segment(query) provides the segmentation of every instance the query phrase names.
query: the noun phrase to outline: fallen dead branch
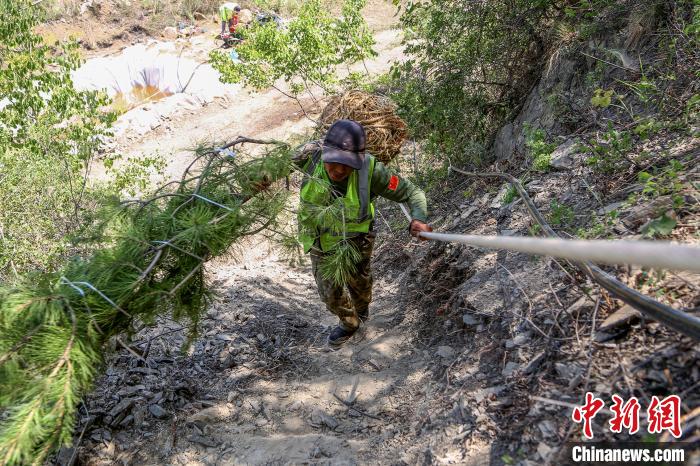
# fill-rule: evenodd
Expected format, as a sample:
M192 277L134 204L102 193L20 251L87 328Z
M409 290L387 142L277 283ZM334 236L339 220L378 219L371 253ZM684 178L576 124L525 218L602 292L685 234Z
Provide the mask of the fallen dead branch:
M628 287L590 262L571 261L571 263L591 278L602 287L626 303L652 318L675 330L696 340L700 340L700 319L689 314L666 305L644 295ZM526 208L548 237L555 238L559 237L536 207L520 182L509 174L494 172L477 173L464 171L450 166L450 170L465 176L476 177L497 177L507 180L516 190L525 203Z

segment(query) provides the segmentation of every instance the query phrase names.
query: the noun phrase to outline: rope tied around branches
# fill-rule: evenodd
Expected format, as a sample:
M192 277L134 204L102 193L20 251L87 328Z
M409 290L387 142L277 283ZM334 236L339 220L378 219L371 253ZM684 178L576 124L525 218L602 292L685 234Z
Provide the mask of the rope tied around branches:
M79 292L84 299L86 296L85 292L79 287L77 285L85 286L96 293L106 301L114 308L123 314L130 319L133 317L119 306L105 294L90 283L85 281L76 282L72 282L65 277L61 275L61 282L68 285L72 288Z

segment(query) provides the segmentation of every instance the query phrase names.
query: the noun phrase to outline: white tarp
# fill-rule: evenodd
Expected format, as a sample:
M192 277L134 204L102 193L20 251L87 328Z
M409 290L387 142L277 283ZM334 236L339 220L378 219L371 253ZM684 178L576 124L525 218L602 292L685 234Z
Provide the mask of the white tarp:
M240 91L241 85L222 84L219 80L219 73L208 64L201 64L206 56L208 44L201 42L178 41L174 42L158 42L154 41L148 44L138 44L124 49L120 54L90 59L80 68L72 74L74 85L81 90L92 90L103 89L112 97L122 95L133 104L132 90L136 87L154 86L164 95L168 96L156 102L151 101L142 107L137 106L121 116L115 126L116 133L120 133L130 127L137 133L142 134L158 126L163 118L183 110L191 110L211 102L217 97L228 99ZM179 49L186 47L182 54Z

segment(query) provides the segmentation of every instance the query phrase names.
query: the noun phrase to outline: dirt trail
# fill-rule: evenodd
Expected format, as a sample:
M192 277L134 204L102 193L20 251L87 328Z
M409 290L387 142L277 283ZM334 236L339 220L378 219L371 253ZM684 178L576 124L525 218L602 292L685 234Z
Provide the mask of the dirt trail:
M165 354L179 343L179 332L154 345L151 358L158 362L152 370L158 373L156 387L147 384L146 395L171 397L176 409L164 402L172 423L157 423L155 437L145 439L142 432L150 430L148 420L130 432L119 432L114 440L121 458L130 464L388 464L401 458L402 432L411 428L401 420L413 418L414 396L432 376L424 370L426 363L397 325L403 319L396 298L397 288L380 279L376 285L370 320L364 330L338 352L327 352L325 341L328 331L336 322L319 301L309 267L291 268L260 244L247 252L239 263L214 264L211 278L220 298L209 312L202 329L203 335L189 355L170 362ZM334 393L343 400L354 399L351 409L335 397ZM153 331L154 336L168 330L166 326Z
M258 138L275 138L287 141L291 137L307 134L316 124L304 115L297 103L273 88L257 93L241 88L233 99L216 98L213 103L195 110L185 109L153 131L140 136L133 132L126 132L115 144L115 149L130 157L158 154L163 156L167 164L165 175L167 179L178 178L191 159L191 149L202 141L229 141L240 135ZM401 35L398 30L389 29L375 34L377 57L351 67L352 71L364 70L365 66L371 75L377 75L388 71L392 62L402 59ZM305 109L313 115L322 109L323 98L317 106L307 94L300 100ZM278 83L278 87L285 89L284 83ZM315 90L317 97L322 96Z
M186 336L177 324L165 321L137 337L141 340L153 338L150 353L151 367L142 367L126 353L114 359L89 404L93 415L104 416L105 427L90 430L90 443L84 446L83 459L89 464L120 462L126 464L343 464L392 463L402 456L400 434L411 427L400 419L414 417L411 392L421 392L431 376L424 370L427 364L396 326L402 319L396 296L397 285L378 278L369 323L340 351L328 352L325 337L337 321L320 303L309 267L292 268L273 252L263 238L251 243L237 259L208 265L216 299L202 325L200 337L186 356L176 352ZM290 135L306 133L314 124L301 113L298 104L272 89L258 94L241 90L233 101L218 100L206 107L177 117L141 138L129 134L119 142L119 149L130 156L160 152L168 159L166 178L178 177L192 155L188 150L202 140L226 141L241 135L259 138L289 139ZM356 66L375 75L387 71L391 63L402 58L399 31L388 29L376 33L378 57Z

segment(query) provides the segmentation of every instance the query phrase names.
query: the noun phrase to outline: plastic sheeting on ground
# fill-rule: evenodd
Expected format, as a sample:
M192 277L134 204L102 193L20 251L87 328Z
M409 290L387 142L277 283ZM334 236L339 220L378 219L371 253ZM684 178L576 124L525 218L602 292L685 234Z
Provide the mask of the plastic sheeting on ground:
M240 90L240 86L220 83L219 73L208 64L202 64L210 45L201 41L155 42L127 47L120 54L90 59L72 75L76 88L83 90L104 89L114 100L115 109L123 113L115 126L116 135L130 129L137 134L142 134L160 125L163 118L210 103L217 97L230 98Z

